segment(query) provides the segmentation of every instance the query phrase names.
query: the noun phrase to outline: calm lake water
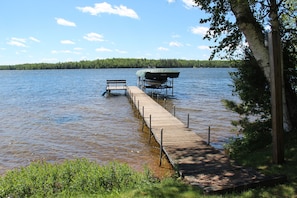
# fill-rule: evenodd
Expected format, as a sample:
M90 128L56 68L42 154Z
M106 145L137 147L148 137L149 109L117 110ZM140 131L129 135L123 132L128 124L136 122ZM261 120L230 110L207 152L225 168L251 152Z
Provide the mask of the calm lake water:
M64 160L84 157L102 164L112 161L126 162L136 169L143 169L146 165L153 170L162 174L170 168L166 163L159 169L159 151L157 145L148 143L148 134L141 131L141 123L123 91L119 91L115 96L107 97L101 96L105 89L107 79L126 79L129 86L137 85L137 78L135 74L138 69L100 69L96 70L48 70L26 71L0 71L0 174L10 169L27 165L33 161L43 160L51 162L59 162ZM176 116L186 123L188 113L190 118L190 128L198 134L207 140L208 125L211 127L211 141L213 146L221 148L227 138L235 135L231 132L232 128L230 121L238 117L224 108L220 99L238 99L232 96L231 80L229 74L233 69L198 69L179 69L180 75L174 82L174 95L165 100L160 97L159 103L165 105L168 111L173 111L173 105L176 110Z

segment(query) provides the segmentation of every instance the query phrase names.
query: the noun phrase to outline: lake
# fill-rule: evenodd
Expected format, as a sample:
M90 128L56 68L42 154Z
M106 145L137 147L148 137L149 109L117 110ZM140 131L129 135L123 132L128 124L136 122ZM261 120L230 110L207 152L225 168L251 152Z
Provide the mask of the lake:
M157 144L148 144L148 133L142 131L141 122L124 92L119 90L114 96L105 97L101 96L105 89L107 79L126 79L129 86L137 85L136 69L93 69L89 70L48 70L0 71L0 135L1 139L0 146L0 174L10 169L27 165L31 162L42 160L52 162L60 162L66 159L87 158L102 164L112 161L126 162L136 169L142 169L146 166L163 175L171 166L165 163L159 168L159 149ZM162 97L158 97L158 102L171 112L175 106L176 116L186 124L189 113L189 127L207 141L208 126L211 130L211 144L220 150L228 138L235 135L232 131L231 120L237 119L237 115L225 109L221 102L222 99L239 100L232 94L231 79L228 73L236 69L218 68L177 68L180 73L180 77L174 80L174 96L169 95L166 100Z

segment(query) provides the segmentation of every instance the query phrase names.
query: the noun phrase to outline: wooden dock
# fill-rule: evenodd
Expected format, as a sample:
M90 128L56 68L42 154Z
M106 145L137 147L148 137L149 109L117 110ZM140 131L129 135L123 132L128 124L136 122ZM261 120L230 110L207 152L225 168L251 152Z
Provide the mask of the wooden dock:
M208 193L222 193L237 190L242 190L257 186L272 185L276 183L284 182L286 178L282 176L276 177L268 177L252 169L238 166L221 152L208 145L202 138L192 131L183 123L136 86L128 86L127 91L131 100L139 112L155 139L159 144L174 168L176 168L178 172L185 182L195 186L198 186Z

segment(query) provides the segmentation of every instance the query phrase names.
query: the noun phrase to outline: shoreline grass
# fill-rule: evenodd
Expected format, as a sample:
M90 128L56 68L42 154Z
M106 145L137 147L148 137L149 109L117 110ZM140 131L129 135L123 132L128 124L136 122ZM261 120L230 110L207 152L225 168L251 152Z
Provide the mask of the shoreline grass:
M126 164L121 164L116 162L112 162L106 165L102 166L99 165L86 159L75 159L77 160L66 161L60 164L53 164L46 162L35 162L26 167L12 170L7 172L0 180L0 197L54 197L58 196L67 197L75 197L79 195L99 195L118 194L125 190L146 186L155 181L155 179L148 169L142 173L134 171Z
M69 160L62 163L35 162L26 167L21 168L8 171L5 175L1 176L0 181L0 198L15 197L121 197L146 197L150 198L157 197L172 197L183 198L206 197L241 197L245 198L262 197L272 198L275 197L297 197L297 174L296 170L297 160L297 137L291 138L286 141L285 158L286 162L281 165L276 165L272 164L272 153L271 146L244 156L238 160L238 163L257 169L267 175L287 175L289 181L284 184L279 184L272 187L260 187L240 192L236 192L220 195L206 195L202 190L186 184L178 177L172 176L160 179L155 178L149 169L145 169L141 172L132 169L129 165L115 162L111 162L102 166L94 162L84 159Z

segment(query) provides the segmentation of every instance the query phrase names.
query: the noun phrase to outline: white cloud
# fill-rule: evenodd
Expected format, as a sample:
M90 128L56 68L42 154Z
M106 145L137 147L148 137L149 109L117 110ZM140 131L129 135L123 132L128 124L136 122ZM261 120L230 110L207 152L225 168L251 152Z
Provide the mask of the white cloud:
M31 37L27 38L29 39L24 38L20 38L12 37L7 43L8 45L20 47L28 47L26 43L27 43L27 40L30 40L38 43L40 42L37 38Z
M61 42L60 40L61 44L75 44L73 41L69 40L61 40Z
M159 47L158 50L161 51L168 51L170 49L163 47Z
M198 27L191 27L191 32L194 34L196 34L204 36L207 32L209 29L209 28L201 26L196 26Z
M68 21L62 18L55 18L57 23L57 24L65 26L76 27L76 24L74 22Z
M24 38L20 38L12 37L11 40L24 43L26 42L26 39Z
M20 47L27 47L25 43L26 43L26 39L22 38L16 38L14 37L10 39L11 40L6 43L9 45Z
M90 33L89 33L83 37L85 39L89 41L96 41L100 42L104 41L103 36L99 34L92 32Z
M40 40L36 39L38 38L33 37L29 37L30 40L35 42L40 43Z
M102 13L114 14L116 15L128 17L132 18L139 19L139 17L136 12L132 9L128 8L127 7L122 5L118 6L113 6L106 2L101 2L103 3L96 3L93 8L89 6L83 7L77 7L77 9L81 11L86 13L90 13L92 15L98 15Z
M169 46L174 47L179 47L183 46L181 43L173 41L174 42L170 42L169 45Z
M16 41L10 40L12 41L10 41L6 43L13 46L22 47L26 47L26 45L24 43Z
M210 50L210 47L209 46L201 45L202 46L198 46L197 48L203 50Z
M112 50L107 48L101 47L102 48L97 48L96 51L99 52L112 52Z
M52 50L51 53L54 54L81 54L79 52L68 50Z
M167 0L168 3L174 3L176 1L174 0Z
M126 54L127 52L127 51L116 49L115 51L122 54Z
M182 0L185 5L185 6L187 9L194 8L192 7L196 5L194 1L195 0Z

